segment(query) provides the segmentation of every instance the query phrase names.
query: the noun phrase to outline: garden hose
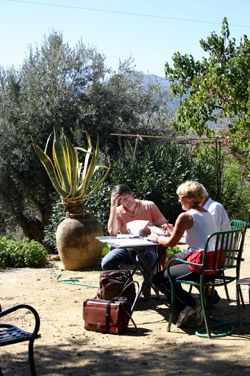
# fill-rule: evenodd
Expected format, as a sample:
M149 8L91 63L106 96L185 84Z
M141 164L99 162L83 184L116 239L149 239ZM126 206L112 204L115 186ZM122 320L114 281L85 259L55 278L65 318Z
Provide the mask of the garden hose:
M54 273L55 275L56 281L60 283L70 284L73 285L77 285L86 287L91 288L98 288L99 286L87 284L86 283L82 283L78 278L72 277L65 279L61 279L62 276L63 275Z

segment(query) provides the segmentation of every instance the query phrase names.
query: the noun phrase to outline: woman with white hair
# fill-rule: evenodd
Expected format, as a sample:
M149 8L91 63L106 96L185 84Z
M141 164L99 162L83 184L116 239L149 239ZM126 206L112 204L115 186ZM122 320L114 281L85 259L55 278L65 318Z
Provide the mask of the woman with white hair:
M153 232L148 236L149 240L154 241L165 247L172 247L177 245L184 233L186 234L186 242L189 247L183 254L184 257L195 251L204 249L204 244L209 234L216 232L216 226L212 215L205 209L200 206L205 197L204 188L201 184L195 181L187 181L178 187L176 192L180 203L184 212L179 215L173 228L169 227L168 230L171 235L169 237L163 236L159 236ZM175 284L176 301L176 305L178 312L178 319L176 325L180 327L192 318L197 318L196 302L190 293L183 289L180 284ZM171 276L175 279L179 278L197 281L199 280L199 274L189 269L188 265L182 264L172 265L170 269ZM168 279L167 271L163 270L155 275L154 282L157 287L165 294L170 288L170 283Z

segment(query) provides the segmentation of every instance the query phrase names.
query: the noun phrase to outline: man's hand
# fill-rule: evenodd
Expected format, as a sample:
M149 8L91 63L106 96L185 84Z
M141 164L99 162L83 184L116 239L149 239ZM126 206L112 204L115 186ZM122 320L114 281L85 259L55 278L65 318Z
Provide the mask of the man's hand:
M111 196L111 206L114 207L118 206L119 204L119 202L120 194L116 193L112 193Z

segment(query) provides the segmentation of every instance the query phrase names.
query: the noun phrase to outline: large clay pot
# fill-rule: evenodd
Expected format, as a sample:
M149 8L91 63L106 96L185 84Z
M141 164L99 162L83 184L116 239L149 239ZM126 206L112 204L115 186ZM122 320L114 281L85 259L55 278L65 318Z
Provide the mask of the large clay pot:
M100 259L102 248L101 243L97 241L95 237L103 234L102 228L94 216L90 214L86 214L83 216L65 218L59 225L56 232L56 243L60 258L66 270L80 270L95 265Z

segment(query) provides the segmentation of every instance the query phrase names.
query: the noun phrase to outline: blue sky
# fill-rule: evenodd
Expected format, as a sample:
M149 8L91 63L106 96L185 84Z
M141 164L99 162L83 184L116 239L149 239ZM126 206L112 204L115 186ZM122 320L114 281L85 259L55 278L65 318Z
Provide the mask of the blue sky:
M178 51L182 54L192 54L196 59L200 59L204 54L199 45L199 39L208 37L212 31L219 33L221 29L221 23L224 16L228 18L231 34L238 42L244 33L250 37L250 0L244 0L233 1L225 0L67 0L0 0L0 12L1 16L0 29L0 65L6 69L12 65L17 67L22 64L27 55L29 46L39 47L47 36L53 31L61 32L65 41L73 47L81 38L87 46L94 47L106 56L106 64L116 70L120 59L133 58L136 69L148 73L164 76L164 64L167 60L170 64L173 54Z

